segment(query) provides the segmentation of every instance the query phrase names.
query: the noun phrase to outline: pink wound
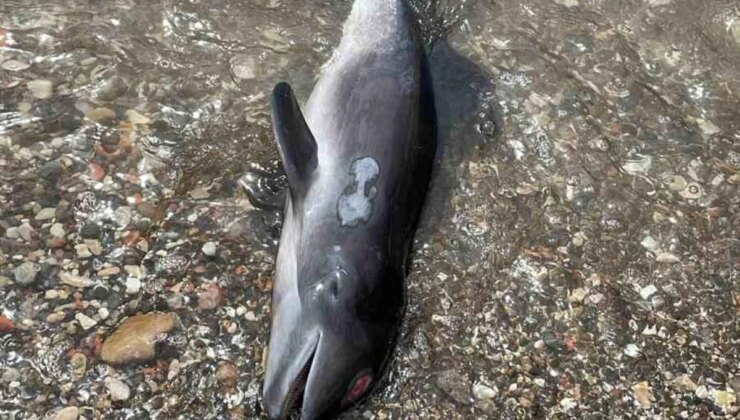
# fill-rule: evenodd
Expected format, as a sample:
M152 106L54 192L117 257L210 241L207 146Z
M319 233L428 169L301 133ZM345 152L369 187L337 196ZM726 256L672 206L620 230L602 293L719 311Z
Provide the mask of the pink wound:
M353 402L363 396L368 389L372 381L370 374L365 374L358 378L352 386L348 392L346 397L349 402Z

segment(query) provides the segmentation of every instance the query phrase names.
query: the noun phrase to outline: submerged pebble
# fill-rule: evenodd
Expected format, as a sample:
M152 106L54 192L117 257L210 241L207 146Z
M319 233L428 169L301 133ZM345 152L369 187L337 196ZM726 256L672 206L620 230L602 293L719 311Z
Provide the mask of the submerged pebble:
M116 329L103 343L101 351L101 357L105 362L116 365L146 362L156 358L156 342L162 334L170 333L179 323L179 318L173 313L149 313L129 317L119 325Z

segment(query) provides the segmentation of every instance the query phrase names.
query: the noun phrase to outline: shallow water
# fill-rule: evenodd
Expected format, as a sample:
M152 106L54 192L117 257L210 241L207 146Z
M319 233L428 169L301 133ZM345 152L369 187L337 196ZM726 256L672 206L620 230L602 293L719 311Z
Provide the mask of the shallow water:
M738 312L740 140L740 7L736 1L662 0L480 0L415 3L430 53L443 144L411 262L406 319L388 379L368 403L349 413L346 418L395 419L686 417L736 417L740 387ZM43 418L72 405L86 418L256 418L261 416L258 397L268 330L271 278L281 215L251 205L237 181L250 169L258 181L257 192L268 202L281 191L268 115L268 95L275 82L288 79L303 100L338 42L349 1L3 1L0 5L0 295L0 418ZM112 368L99 358L100 345L125 316L152 311L176 312L184 327L165 341L154 363ZM117 377L129 386L128 398L113 401L105 377ZM218 243L213 257L203 252L206 242Z

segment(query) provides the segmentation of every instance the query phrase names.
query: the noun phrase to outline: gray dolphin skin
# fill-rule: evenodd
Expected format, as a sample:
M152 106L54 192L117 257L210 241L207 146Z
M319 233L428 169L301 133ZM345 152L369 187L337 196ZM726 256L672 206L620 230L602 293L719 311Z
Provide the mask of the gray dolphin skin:
M291 89L285 82L275 86L272 99L273 128L288 183L283 226L278 253L272 301L272 322L262 404L269 417L282 420L297 411L304 420L331 418L365 397L381 376L395 342L404 308L404 282L407 259L433 167L436 145L436 124L434 104L424 51L404 0L356 0L344 28L340 45L324 69L302 113Z

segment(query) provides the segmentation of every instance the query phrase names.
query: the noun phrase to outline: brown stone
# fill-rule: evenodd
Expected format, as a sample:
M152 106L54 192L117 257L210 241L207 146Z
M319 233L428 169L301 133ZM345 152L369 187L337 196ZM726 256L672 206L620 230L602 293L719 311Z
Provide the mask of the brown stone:
M217 368L216 375L217 380L225 387L231 389L235 387L238 380L238 369L232 362L224 361L219 363Z
M101 352L101 358L106 362L114 365L148 362L156 357L156 342L160 335L167 333L179 326L179 319L175 313L149 313L132 316L123 321L115 331L104 341Z
M198 294L198 305L199 309L204 310L212 310L218 308L222 303L224 299L223 292L216 283L210 283L206 288L206 289Z

